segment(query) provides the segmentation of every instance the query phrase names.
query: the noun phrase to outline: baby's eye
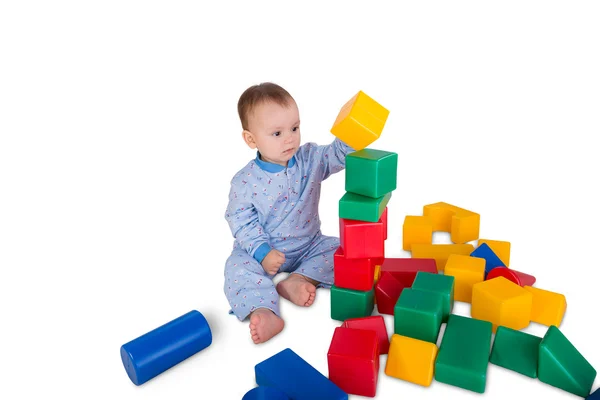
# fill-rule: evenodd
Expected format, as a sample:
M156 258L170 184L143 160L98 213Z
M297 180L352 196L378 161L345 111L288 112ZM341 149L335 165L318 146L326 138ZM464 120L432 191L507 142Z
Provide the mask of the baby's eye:
M273 136L277 137L281 135L281 132L279 131L276 132L275 133L274 131Z
M293 132L297 132L299 129L299 127L294 127L292 130Z

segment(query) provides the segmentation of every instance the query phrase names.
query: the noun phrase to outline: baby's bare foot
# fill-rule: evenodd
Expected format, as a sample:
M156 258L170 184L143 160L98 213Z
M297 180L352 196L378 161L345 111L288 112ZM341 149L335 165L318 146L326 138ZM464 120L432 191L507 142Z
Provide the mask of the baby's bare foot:
M312 280L302 275L296 274L291 274L286 279L278 283L276 288L278 293L283 297L297 305L307 307L313 304L316 294L316 287Z
M252 313L250 317L250 324L249 326L252 340L256 344L265 342L282 331L284 325L284 321L270 310L265 308L259 308Z

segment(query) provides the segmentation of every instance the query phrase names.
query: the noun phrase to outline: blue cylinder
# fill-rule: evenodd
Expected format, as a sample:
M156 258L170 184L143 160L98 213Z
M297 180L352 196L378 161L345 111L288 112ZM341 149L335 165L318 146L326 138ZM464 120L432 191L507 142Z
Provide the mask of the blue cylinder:
M140 385L207 347L212 343L212 335L209 324L200 312L193 310L121 346L120 352L122 361L128 376L135 385Z
M285 393L278 389L272 387L264 386L259 386L247 392L241 400L291 400Z

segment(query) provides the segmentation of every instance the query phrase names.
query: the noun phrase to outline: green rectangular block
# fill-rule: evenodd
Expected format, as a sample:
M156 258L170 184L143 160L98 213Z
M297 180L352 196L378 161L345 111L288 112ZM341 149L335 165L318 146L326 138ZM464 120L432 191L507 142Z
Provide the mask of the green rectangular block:
M344 288L340 288L332 285L330 292L331 298L331 318L335 320L344 321L350 318L357 318L371 316L374 308L374 287L369 291L358 291Z
M390 192L376 199L349 192L346 192L339 202L339 218L363 221L372 222L378 222L386 207L391 197L392 193Z
M596 371L592 366L556 326L550 326L543 338L540 344L538 363L538 379L543 382L582 397L587 397L590 393L596 375Z
M373 198L378 198L386 194L395 190L397 186L397 168L398 156L396 153L373 149L363 149L346 155L345 191Z
M404 288L394 308L394 332L397 334L433 343L437 343L437 341L442 321L442 298L438 293L410 288Z
M532 378L537 378L538 361L539 349L542 338L527 333L503 326L499 326L495 336L490 359L491 363L519 373Z
M492 334L492 322L450 314L435 363L435 380L444 383L479 393L485 393L487 371Z
M411 288L435 292L441 295L443 301L442 318L442 322L446 322L453 309L454 301L454 276L430 273L431 272L418 271L414 280Z

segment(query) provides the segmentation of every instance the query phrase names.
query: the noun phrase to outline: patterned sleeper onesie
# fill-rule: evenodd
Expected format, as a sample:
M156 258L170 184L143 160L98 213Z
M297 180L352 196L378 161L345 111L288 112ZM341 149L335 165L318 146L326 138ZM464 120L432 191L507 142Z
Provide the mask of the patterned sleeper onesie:
M285 254L286 259L279 272L297 273L318 281L322 287L330 287L333 283L333 254L339 246L339 238L322 235L320 228L321 223L318 212L321 186L322 181L345 168L345 156L355 150L336 138L331 144L319 146L311 142L301 146L286 167L260 160L259 154L232 178L228 205L225 216L235 239L232 253L226 261L224 291L234 314L242 321L257 308L268 308L279 316L279 297L272 279L263 269L260 263L272 248Z

